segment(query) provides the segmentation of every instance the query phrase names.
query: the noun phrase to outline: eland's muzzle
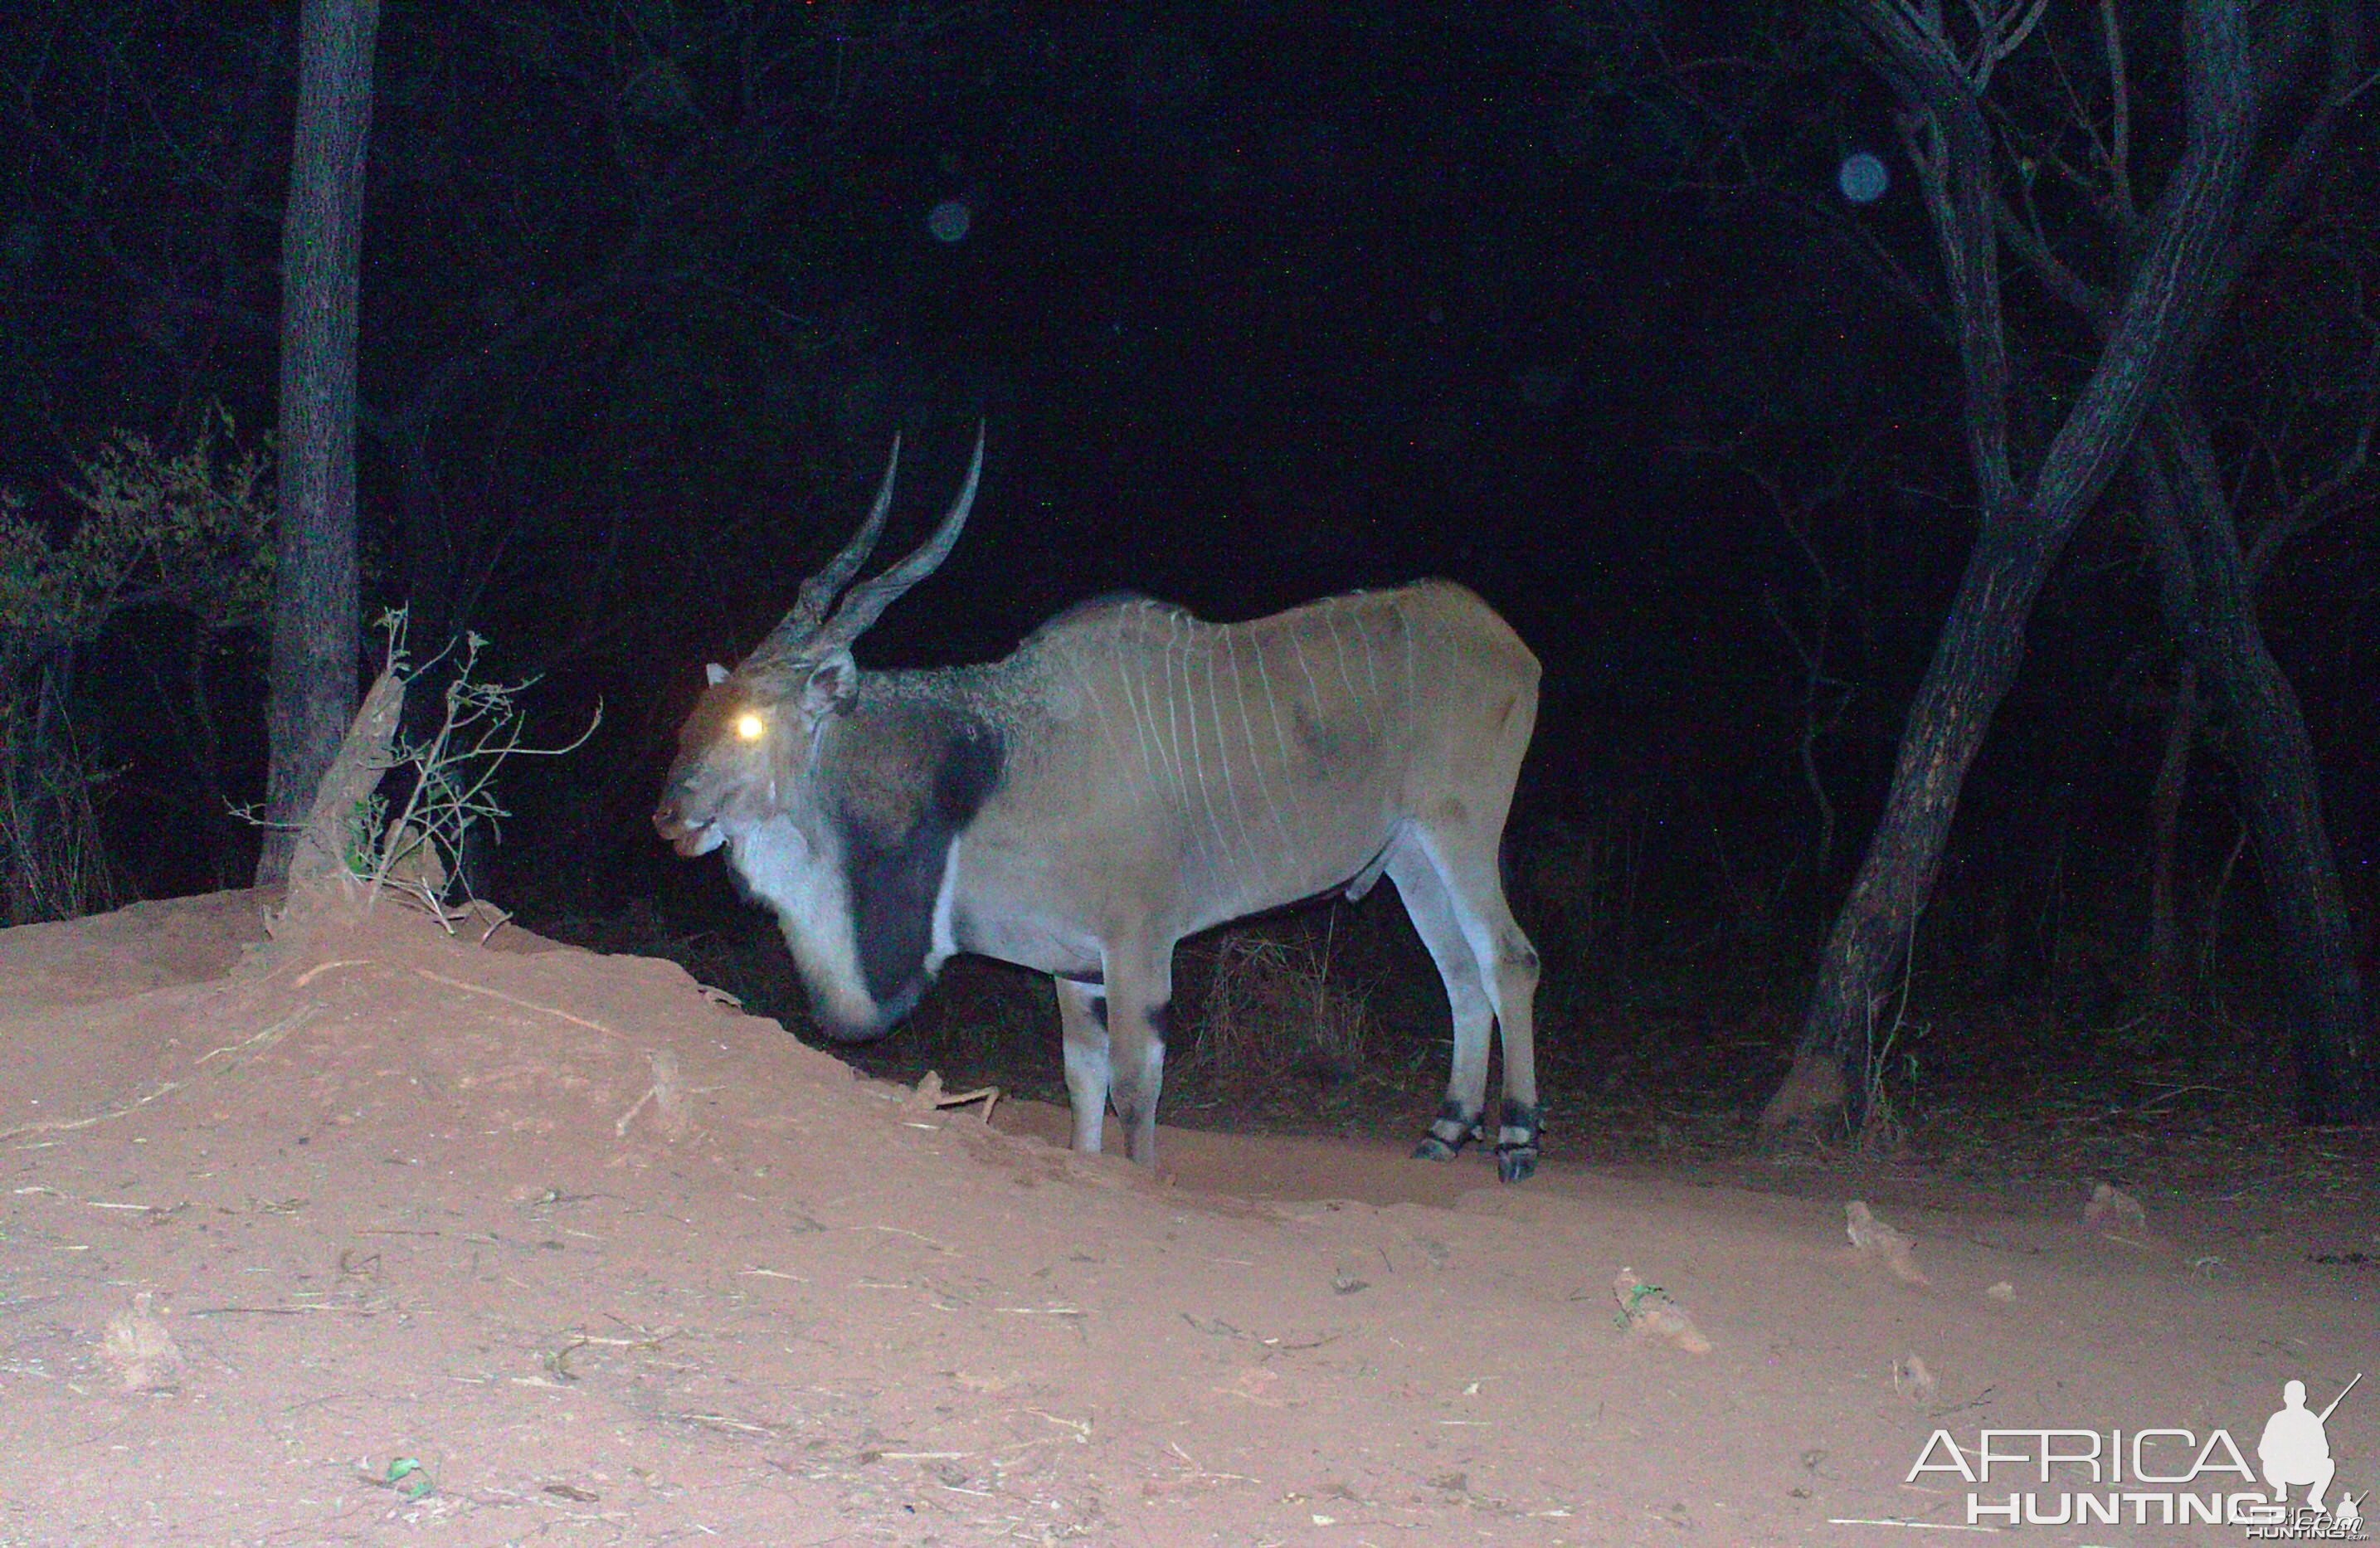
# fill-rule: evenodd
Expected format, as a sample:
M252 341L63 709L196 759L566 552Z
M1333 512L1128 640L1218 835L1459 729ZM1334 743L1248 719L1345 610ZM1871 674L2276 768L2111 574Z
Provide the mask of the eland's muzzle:
M674 799L665 798L652 813L651 821L658 835L682 857L695 858L717 848L722 840L714 822L695 823L686 817Z

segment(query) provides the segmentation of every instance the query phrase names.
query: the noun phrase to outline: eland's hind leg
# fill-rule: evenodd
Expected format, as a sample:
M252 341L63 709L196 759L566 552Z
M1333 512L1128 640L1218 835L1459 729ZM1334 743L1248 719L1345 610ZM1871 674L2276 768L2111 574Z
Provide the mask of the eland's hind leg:
M1453 1158L1477 1133L1484 1108L1492 1006L1448 891L1432 865L1417 847L1401 846L1386 867L1416 932L1440 972L1453 1023L1453 1056L1448 1090L1439 1112L1414 1153L1417 1158L1444 1161Z
M1512 916L1502 893L1494 839L1477 843L1475 833L1422 833L1418 843L1449 896L1451 908L1491 1006L1501 1041L1503 1089L1496 1147L1500 1176L1508 1183L1523 1180L1534 1171L1539 1153L1541 1122L1534 1065L1534 996L1540 971L1538 956Z

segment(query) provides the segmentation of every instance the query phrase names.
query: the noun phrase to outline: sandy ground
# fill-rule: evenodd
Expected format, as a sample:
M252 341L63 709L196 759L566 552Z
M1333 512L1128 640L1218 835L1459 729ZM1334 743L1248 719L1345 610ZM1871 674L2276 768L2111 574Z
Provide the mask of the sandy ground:
M1435 1167L1384 1147L1167 1132L1164 1176L1054 1148L1063 1115L1030 1107L932 1109L712 1000L673 964L551 946L507 926L481 945L387 904L364 926L262 949L259 896L233 893L0 936L0 1545L174 1543L1912 1543L1967 1522L1962 1481L1909 1471L1937 1428L1972 1450L1983 1428L2189 1429L2149 1451L2177 1471L2218 1426L2248 1452L2292 1376L2321 1402L2368 1371L2329 1424L2340 1487L2380 1493L2380 1241L2369 1209L2270 1195L2085 1226L2080 1195L1986 1210L1888 1173L1860 1187L1911 1253L1855 1251L1845 1231L1848 1193L1782 1199L1685 1177L1600 1175L1550 1162L1529 1184L1500 1188L1484 1159ZM2139 1525L2025 1529L2035 1542L2240 1542L2242 1529ZM2052 1487L2004 1463L1985 1497ZM1641 1292L1633 1331L1614 1294L1624 1269Z

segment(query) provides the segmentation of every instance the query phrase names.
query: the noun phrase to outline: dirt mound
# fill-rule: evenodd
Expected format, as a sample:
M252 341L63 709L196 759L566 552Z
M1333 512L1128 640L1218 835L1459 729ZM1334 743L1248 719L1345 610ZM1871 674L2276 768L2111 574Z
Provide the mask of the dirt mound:
M232 894L0 936L0 1543L1063 1542L1152 1543L1907 1540L1906 1529L1828 1522L1966 1521L1965 1485L1937 1471L1903 1482L1935 1430L2227 1425L2247 1449L2291 1376L2326 1395L2380 1359L2368 1268L2305 1263L2291 1244L2107 1237L2070 1225L1888 1206L1917 1280L1852 1248L1841 1199L1818 1203L1548 1168L1523 1188L1499 1188L1485 1161L1438 1167L1368 1147L1166 1132L1170 1181L919 1103L715 1002L674 965L506 940L492 950L396 908L297 949L255 947L261 899ZM2350 1397L2331 1426L2344 1488L2380 1482L2380 1405ZM1026 1108L1002 1125L1054 1135L1058 1115ZM2172 1541L2126 1519L2093 1542Z

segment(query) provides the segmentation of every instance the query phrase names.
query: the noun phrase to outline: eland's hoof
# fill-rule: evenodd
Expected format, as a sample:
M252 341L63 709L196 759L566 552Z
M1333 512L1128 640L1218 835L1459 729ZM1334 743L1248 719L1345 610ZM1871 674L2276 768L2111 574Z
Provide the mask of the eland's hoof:
M1499 1145L1495 1151L1500 1179L1505 1183L1518 1183L1529 1177L1536 1167L1539 1152L1536 1143L1511 1145Z
M1434 1135L1425 1137L1413 1152L1413 1158L1439 1162L1447 1162L1455 1159L1458 1153L1458 1148L1446 1142Z

